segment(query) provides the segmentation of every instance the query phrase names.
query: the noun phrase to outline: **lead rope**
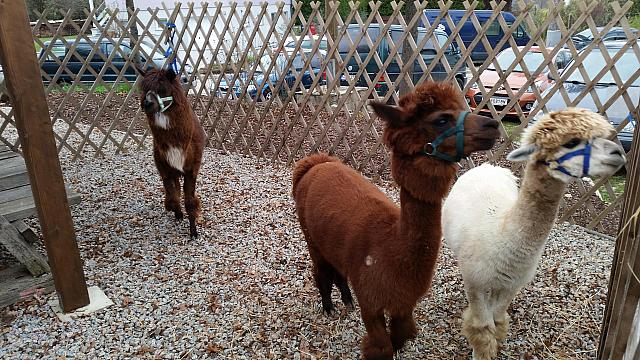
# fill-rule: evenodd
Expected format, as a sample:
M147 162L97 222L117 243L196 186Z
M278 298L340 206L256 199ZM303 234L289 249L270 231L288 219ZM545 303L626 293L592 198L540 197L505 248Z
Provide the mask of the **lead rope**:
M167 60L174 52L173 46L176 27L175 23L167 22L166 25L169 29L169 34L165 42L168 46L166 51L164 55ZM176 53L169 64L169 68L173 70L178 75L177 58L177 53Z

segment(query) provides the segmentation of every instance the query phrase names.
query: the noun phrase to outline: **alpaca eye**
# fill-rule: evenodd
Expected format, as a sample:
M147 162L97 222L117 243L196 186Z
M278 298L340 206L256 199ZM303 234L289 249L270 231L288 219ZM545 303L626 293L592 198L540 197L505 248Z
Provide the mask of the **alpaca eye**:
M438 126L443 126L449 123L449 119L445 117L440 117L435 121L435 125Z
M581 143L581 140L576 138L575 138L564 144L563 143L563 147L568 148L570 149L575 147Z

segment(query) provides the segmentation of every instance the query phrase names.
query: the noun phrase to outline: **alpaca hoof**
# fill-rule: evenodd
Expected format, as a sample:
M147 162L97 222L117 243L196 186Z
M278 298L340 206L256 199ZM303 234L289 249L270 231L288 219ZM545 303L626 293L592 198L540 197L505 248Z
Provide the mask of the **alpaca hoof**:
M372 341L368 335L363 340L362 350L363 358L366 360L393 360L394 351L390 343L386 344L377 344Z
M490 360L496 357L498 348L496 339L493 331L487 326L485 327L475 328L469 333L465 334L473 350L473 360Z
M178 221L182 221L184 217L182 212L174 212L175 216L175 220Z
M497 353L492 355L491 353L487 352L484 350L473 349L472 355L472 359L475 360L492 360L496 355L497 357Z
M345 306L346 310L350 312L355 310L355 306L354 306L353 302L348 302L344 304L346 305Z
M406 325L402 327L396 328L392 328L390 336L393 348L397 352L403 348L407 341L414 340L417 336L418 331L413 322L405 323Z
M330 317L335 313L335 310L333 306L331 307L324 307L323 305L323 309L322 311L325 316Z
M190 237L191 240L194 241L199 239L199 235L197 231L193 231L195 232L191 232Z

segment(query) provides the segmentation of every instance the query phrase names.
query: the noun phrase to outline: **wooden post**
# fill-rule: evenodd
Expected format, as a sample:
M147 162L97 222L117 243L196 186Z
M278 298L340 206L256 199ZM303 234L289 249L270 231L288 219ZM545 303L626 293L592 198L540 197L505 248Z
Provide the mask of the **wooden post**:
M325 19L326 33L334 42L337 41L337 35L338 31L337 26L338 22L336 20L340 13L336 13L332 19L328 19L333 7L338 5L336 0L325 0ZM333 80L337 74L335 74L336 64L336 59L330 58L328 63L331 64L329 68L327 80L329 82ZM337 53L331 55L339 56Z
M640 171L640 127L636 127L630 153L631 157L626 179L624 199L610 278L607 300L601 331L599 348L597 359L620 359L625 352L640 292L640 285L631 273L640 273L640 260L638 253L637 243L640 236L640 220L634 216L640 207L640 179L638 175Z
M18 133L28 171L33 194L55 285L63 311L70 312L89 303L89 298L74 230L57 151L51 122L46 101L38 62L28 20L26 5L24 1L0 1L0 55L15 114Z
M407 94L413 90L411 86L413 82L414 72L414 66L409 66L406 75L403 77L399 87L399 95L401 96ZM410 58L414 51L418 51L411 47L410 43L407 36L402 45L402 52L401 59L405 65L410 62ZM416 6L413 0L407 0L404 11L404 17L406 22L409 23L415 16L417 11ZM418 22L417 22L409 29L408 29L415 42L418 43L418 30L417 32ZM395 45L399 47L399 44Z

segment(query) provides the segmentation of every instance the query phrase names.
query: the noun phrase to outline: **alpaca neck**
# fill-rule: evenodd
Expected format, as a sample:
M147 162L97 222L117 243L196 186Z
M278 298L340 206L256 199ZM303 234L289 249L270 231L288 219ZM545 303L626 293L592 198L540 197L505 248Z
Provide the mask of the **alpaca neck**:
M441 219L441 212L442 202L454 178L457 165L430 158L424 158L416 163L409 159L394 157L392 164L392 170L394 178L401 188L400 195L401 204L400 215L396 229L397 237L395 241L399 253L397 255L404 266L400 267L406 272L415 274L418 281L417 286L428 286L435 266L442 238Z
M401 188L400 194L401 208L401 214L398 225L399 242L403 244L406 251L413 256L424 256L428 258L431 255L437 254L440 244L442 235L441 226L441 211L442 199L431 201L424 201L419 199L414 196L405 188Z
M537 162L529 162L526 167L524 176L517 200L512 210L508 213L507 222L507 228L513 232L513 239L519 240L534 249L541 250L545 243L549 233L555 223L560 201L564 192L566 184L561 181L550 176L545 165Z

